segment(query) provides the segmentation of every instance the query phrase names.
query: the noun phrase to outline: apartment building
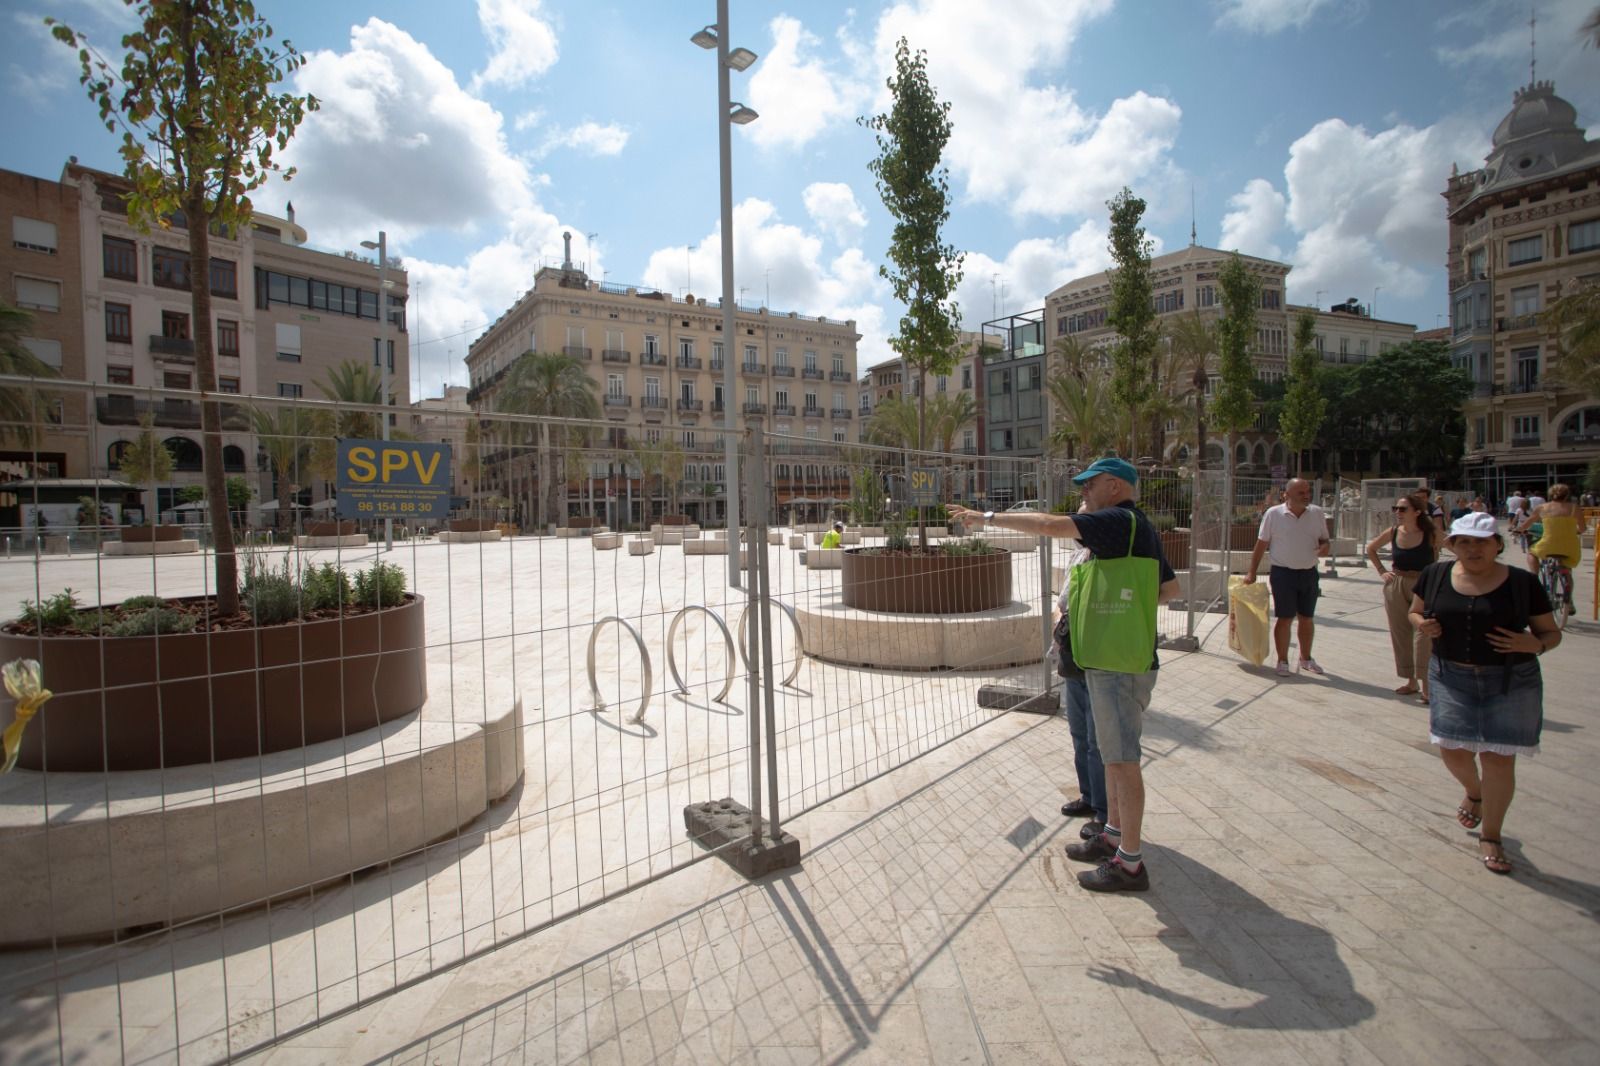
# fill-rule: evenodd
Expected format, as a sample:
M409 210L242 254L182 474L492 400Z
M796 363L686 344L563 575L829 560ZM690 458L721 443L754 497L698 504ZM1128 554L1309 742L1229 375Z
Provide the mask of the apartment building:
M1362 305L1354 298L1326 308L1290 304L1287 309L1291 332L1300 312L1311 311L1316 317L1315 345L1324 363L1330 366L1360 364L1397 346L1417 340L1419 335L1415 324L1374 318L1371 307Z
M82 305L82 275L78 217L79 188L72 185L0 169L0 209L10 230L10 243L0 247L0 271L4 278L4 300L29 315L29 323L21 338L22 346L65 379L84 381L84 319L77 311ZM44 404L33 427L0 426L0 480L43 478L81 478L89 475L89 426L87 398L83 392L61 393Z
M476 417L467 401L469 389L464 386L445 386L442 396L418 399L411 404L408 430L417 440L450 446L452 454L451 473L451 496L461 498L467 497L470 488L463 466L463 448L469 428L469 422Z
M612 456L620 456L631 441L675 441L687 455L683 483L695 490L679 496L682 509L706 524L723 522L727 495L722 432L730 405L743 414L763 416L766 429L782 438L773 441L776 501L848 494L848 478L824 460L853 438L858 394L855 323L762 308L738 308L732 342L722 336L722 310L718 301L593 280L571 265L570 254L562 268L541 268L523 296L471 344L467 357L471 386L467 401L478 411L495 411L499 389L512 363L525 352L563 352L585 363L609 428L603 443ZM567 468L569 506L584 513L613 499L634 526L663 509L664 499L645 500L638 468L618 459L593 456L583 469ZM494 494L493 484L527 483L532 475L532 455L491 450L485 452L486 486L476 492ZM735 395L724 396L724 363L739 361Z
M971 424L960 429L949 443L953 451L974 456L982 454L982 379L981 375L983 336L982 331L959 331L960 355L950 374L930 376L928 384L929 396L970 394L976 415ZM871 418L878 405L891 396L917 397L921 386L917 372L906 368L902 359L897 356L869 367L861 382L859 406L860 424L856 439L864 441L868 440ZM971 500L977 496L981 479L979 465L974 463L969 468L952 470L949 491L954 499ZM942 447L943 442L935 441L933 446Z
M1543 315L1552 302L1582 286L1600 282L1600 141L1588 139L1573 106L1555 93L1551 82L1535 82L1514 92L1512 107L1493 132L1491 150L1480 170L1450 175L1444 194L1449 216L1448 257L1453 362L1473 376L1474 391L1466 406L1465 478L1488 499L1504 499L1510 488L1545 486L1558 480L1579 481L1588 464L1600 458L1600 403L1556 382L1551 372L1560 355L1559 340Z

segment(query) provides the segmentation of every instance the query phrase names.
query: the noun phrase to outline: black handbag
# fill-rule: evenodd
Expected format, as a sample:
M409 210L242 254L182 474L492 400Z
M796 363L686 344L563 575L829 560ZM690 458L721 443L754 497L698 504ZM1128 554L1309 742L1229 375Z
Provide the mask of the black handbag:
M1072 653L1069 626L1069 614L1063 611L1053 631L1057 654L1057 672L1060 677L1068 679L1081 679L1085 676L1083 671L1074 660Z

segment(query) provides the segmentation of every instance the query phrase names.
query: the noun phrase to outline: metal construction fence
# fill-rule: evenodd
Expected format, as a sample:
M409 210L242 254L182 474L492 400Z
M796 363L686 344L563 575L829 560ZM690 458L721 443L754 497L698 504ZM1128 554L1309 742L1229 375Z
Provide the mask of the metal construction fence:
M54 696L25 729L17 769L0 776L1 1044L23 1061L219 1061L391 991L713 854L685 831L685 808L732 796L778 825L991 720L975 693L986 682L1049 686L1046 647L1069 544L991 530L977 540L942 520L944 502L986 503L993 483L1037 485L1045 506L1072 506L1067 463L882 448L754 427L737 439L741 482L730 485L719 427L588 422L462 411L434 413L426 434L453 447L453 520L340 521L325 502L336 438L378 436L382 407L229 396L225 434L248 460L232 471L255 496L235 509L240 611L219 610L216 543L172 481L200 479L192 467L124 483L112 461L171 426L85 424L93 485L17 476L0 488L11 552L0 564L5 660L36 659ZM1230 507L1208 473L1145 470L1141 496L1185 585L1184 600L1161 610L1161 636L1180 647L1224 592L1230 528L1266 488L1236 482ZM912 581L866 564L901 556L850 552L927 537L940 567L972 567L930 604L883 600ZM721 528L729 490L743 492L743 530ZM63 385L86 411L99 409L103 387ZM148 390L153 408L206 399ZM128 517L179 519L170 538ZM840 548L821 545L834 520L846 523ZM396 423L398 446L423 429Z

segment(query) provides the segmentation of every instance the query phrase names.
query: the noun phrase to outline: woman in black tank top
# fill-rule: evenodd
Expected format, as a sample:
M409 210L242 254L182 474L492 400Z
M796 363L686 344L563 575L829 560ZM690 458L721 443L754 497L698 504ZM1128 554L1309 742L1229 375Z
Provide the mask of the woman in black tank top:
M1417 694L1422 702L1427 703L1427 666L1431 652L1431 640L1412 626L1407 616L1417 581L1422 570L1437 559L1441 533L1430 517L1428 502L1419 494L1412 494L1396 501L1392 508L1394 524L1371 540L1366 547L1366 555L1384 581L1383 598L1397 674L1405 682L1394 691L1400 696ZM1391 547L1391 563L1386 569L1377 552L1386 545Z

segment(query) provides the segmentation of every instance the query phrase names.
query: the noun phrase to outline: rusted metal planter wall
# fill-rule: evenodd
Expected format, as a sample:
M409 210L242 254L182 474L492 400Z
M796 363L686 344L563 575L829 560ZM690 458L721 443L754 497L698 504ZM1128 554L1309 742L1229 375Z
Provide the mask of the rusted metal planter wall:
M917 555L879 554L873 549L848 549L843 553L842 594L844 606L872 611L913 614L944 614L981 612L1007 605L1012 599L1011 552L1001 548L988 555L955 556L939 554Z
M46 685L56 694L25 735L18 764L25 769L66 771L137 770L255 756L343 737L420 709L427 697L423 598L414 596L401 606L346 618L241 630L128 638L34 637L0 634L0 662L22 657L41 660Z

